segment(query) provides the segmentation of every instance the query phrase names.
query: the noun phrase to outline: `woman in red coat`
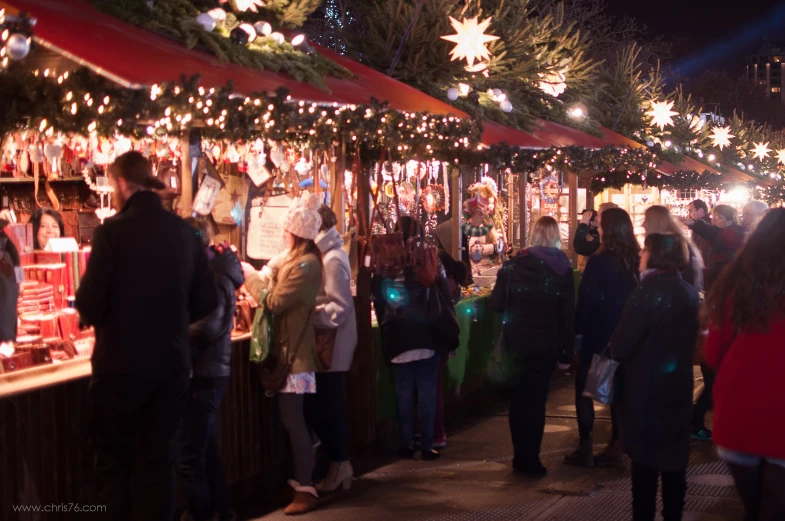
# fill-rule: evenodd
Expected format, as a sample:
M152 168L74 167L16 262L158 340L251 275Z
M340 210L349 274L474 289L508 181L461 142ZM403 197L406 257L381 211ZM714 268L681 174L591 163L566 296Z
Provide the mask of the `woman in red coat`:
M708 301L712 324L704 349L705 362L718 370L714 391L714 441L720 455L729 465L747 512L747 520L785 520L785 381L782 376L785 365L785 237L785 209L779 208L768 212L729 266L711 290Z

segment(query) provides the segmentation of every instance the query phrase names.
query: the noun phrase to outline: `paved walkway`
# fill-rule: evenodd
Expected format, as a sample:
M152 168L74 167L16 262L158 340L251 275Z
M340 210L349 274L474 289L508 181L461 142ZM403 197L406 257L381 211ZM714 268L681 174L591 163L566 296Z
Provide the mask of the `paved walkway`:
M574 447L577 437L572 378L562 377L553 382L548 405L548 417L541 459L550 472L546 478L538 480L528 479L514 474L511 469L512 450L505 407L488 411L485 416L473 417L463 427L450 429L448 447L437 462L393 461L357 478L351 491L324 498L320 509L304 517L322 521L377 520L414 521L505 521L509 520L546 521L627 521L631 519L630 475L628 470L573 468L562 464L562 456ZM715 455L711 443L693 442L689 471L685 521L742 521L743 512L727 468ZM597 406L596 452L610 437L609 410ZM255 519L267 521L285 519L280 510ZM696 393L703 386L696 378Z

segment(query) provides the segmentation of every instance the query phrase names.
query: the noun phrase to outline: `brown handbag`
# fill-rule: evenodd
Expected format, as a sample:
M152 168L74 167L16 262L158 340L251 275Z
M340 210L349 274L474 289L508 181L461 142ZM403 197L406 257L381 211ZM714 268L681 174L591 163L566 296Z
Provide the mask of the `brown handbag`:
M336 340L337 328L315 327L316 351L317 357L322 369L327 370L331 369Z
M308 329L307 325L302 331L294 350L286 360L279 360L277 356L270 354L260 366L260 381L265 390L272 392L278 392L286 385L288 376L291 372L294 361ZM308 325L310 325L313 312L313 307L308 318Z

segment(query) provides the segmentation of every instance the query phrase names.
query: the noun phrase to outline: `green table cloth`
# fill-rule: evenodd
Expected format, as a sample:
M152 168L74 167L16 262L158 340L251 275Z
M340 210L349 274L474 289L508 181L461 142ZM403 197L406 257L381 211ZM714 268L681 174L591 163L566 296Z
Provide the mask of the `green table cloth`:
M489 359L500 331L500 316L488 308L488 296L465 299L457 304L456 312L461 332L459 345L454 357L448 360L447 369L443 377L444 391L451 390L471 376L484 375L487 371ZM375 357L375 373L376 420L380 421L394 417L396 413L396 404L395 389L391 366L382 353L381 329L376 325L373 329ZM576 268L573 273L575 282L576 297L581 278L580 273Z

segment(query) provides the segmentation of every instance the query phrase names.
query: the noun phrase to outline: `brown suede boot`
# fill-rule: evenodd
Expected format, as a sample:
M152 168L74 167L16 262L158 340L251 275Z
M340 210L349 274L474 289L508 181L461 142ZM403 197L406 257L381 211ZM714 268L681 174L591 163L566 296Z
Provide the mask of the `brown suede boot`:
M298 483L290 480L290 484L294 489L294 497L292 502L288 505L284 511L285 515L301 515L310 512L316 507L318 499L318 494L314 487L310 486L302 486Z

